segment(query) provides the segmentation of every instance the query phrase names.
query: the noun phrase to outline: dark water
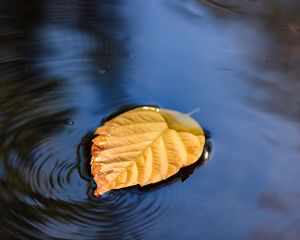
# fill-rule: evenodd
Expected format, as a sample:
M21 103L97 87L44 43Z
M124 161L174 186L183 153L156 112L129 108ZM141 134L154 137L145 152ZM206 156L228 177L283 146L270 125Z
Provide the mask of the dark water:
M0 5L0 104L0 230L2 239L211 239L300 240L300 94L300 2L296 0L201 1L191 0L101 0L47 0L7 1L1 0ZM80 144L105 116L125 106L151 104L184 112L200 109L194 116L211 134L213 149L210 161L206 166L197 169L185 182L177 181L167 186L147 191L133 188L112 192L99 199L89 197L90 184L81 167Z

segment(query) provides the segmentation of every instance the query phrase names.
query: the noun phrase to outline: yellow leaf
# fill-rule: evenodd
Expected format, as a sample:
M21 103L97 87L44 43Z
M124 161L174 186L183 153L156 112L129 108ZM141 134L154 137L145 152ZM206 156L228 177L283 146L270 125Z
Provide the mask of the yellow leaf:
M194 163L199 159L203 151L205 140L204 132L198 123L189 116L175 111L168 110L145 106L133 109L119 115L108 121L94 132L97 135L93 140L91 152L92 157L91 162L91 171L97 186L94 195L98 196L110 190L123 188L139 184L141 186L155 183L168 178L178 172L181 168Z

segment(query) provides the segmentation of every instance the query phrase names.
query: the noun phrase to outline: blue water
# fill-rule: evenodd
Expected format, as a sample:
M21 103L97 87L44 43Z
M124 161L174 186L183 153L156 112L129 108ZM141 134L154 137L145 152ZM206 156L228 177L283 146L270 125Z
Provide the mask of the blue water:
M77 1L29 0L25 2L0 1L0 230L2 239L192 239L298 240L300 236L300 161L299 157L300 103L299 91L300 33L299 1L259 0L254 1L156 0ZM192 116L211 134L210 140L213 146L209 162L196 170L185 182L178 181L147 191L135 188L114 191L98 199L91 198L90 176L81 169L89 159L77 153L88 147L84 138L100 124L102 119L124 107L149 104L188 113L197 108L201 109Z

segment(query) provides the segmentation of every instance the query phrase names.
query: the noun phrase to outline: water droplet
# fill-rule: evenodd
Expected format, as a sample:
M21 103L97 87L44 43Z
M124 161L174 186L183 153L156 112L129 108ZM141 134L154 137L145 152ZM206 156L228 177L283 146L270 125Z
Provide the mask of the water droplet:
M204 147L203 151L202 158L205 162L209 160L211 155L212 147L212 142L209 140L207 140Z
M74 125L75 123L75 121L71 119L68 119L64 120L64 123L67 125Z

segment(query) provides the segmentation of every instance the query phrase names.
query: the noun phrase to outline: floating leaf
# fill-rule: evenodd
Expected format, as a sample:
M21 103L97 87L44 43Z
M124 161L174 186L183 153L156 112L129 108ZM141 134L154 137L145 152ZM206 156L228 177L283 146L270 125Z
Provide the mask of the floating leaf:
M95 131L96 136L93 140L91 152L92 157L91 162L91 171L97 186L94 195L98 196L112 189L118 189L135 185L143 186L161 181L177 173L181 168L192 164L198 160L202 154L205 141L204 133L199 124L188 115L174 111L145 106L136 108L123 113L106 122Z

